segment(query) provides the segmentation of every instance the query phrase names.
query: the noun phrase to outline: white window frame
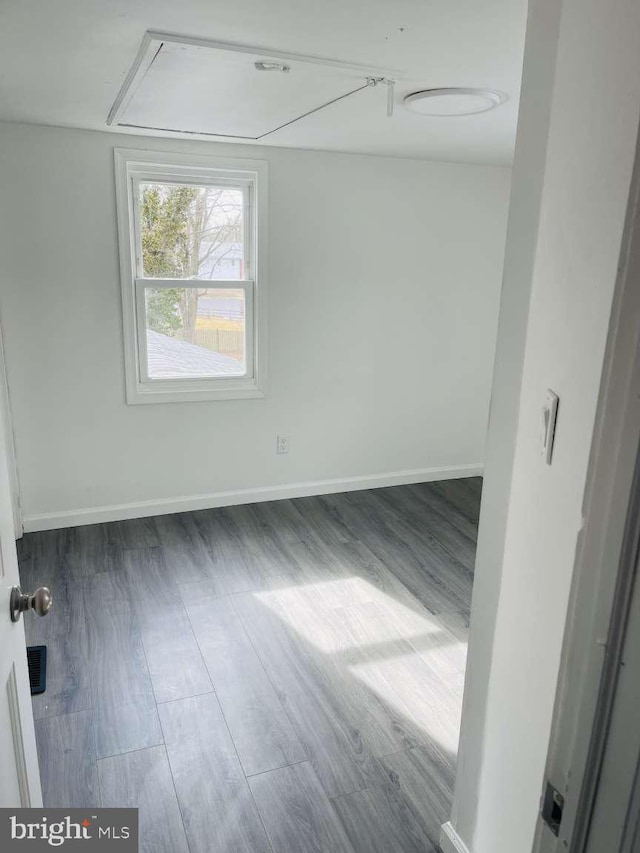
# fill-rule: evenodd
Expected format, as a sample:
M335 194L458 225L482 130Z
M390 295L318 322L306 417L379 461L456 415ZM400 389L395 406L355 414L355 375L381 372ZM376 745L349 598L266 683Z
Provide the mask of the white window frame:
M266 335L267 247L266 224L267 202L267 165L265 161L181 154L166 152L115 148L116 198L120 256L126 388L126 399L129 404L223 400L264 397L266 392ZM244 262L245 278L241 280L170 279L144 278L142 269L139 222L139 184L146 181L239 187L243 189L245 204ZM243 289L245 295L246 373L242 376L191 378L152 379L147 375L145 288Z

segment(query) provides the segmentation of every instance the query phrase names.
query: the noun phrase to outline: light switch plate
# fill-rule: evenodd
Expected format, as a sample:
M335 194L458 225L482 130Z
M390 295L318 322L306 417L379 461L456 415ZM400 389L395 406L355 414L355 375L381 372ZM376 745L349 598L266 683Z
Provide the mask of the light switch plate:
M558 395L550 389L547 389L544 404L542 408L541 441L541 453L548 465L552 463L552 458L559 400Z

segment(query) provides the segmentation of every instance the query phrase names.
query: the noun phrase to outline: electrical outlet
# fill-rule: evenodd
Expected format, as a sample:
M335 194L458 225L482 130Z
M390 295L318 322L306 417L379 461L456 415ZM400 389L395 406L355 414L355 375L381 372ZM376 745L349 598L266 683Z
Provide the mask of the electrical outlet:
M285 434L277 434L277 454L285 454L289 453L289 435Z

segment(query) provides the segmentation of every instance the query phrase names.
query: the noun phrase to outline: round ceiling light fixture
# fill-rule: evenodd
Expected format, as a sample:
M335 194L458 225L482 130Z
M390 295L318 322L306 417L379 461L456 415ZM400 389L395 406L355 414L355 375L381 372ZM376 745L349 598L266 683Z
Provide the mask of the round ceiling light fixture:
M453 87L421 90L404 96L403 104L410 111L420 115L444 117L472 115L488 111L507 101L507 95L497 91L488 89Z

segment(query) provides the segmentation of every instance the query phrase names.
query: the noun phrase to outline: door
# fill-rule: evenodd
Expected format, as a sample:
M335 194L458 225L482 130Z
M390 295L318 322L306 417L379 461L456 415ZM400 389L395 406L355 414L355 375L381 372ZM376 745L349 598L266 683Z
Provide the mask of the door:
M4 366L2 362L0 341L0 807L40 807L42 801L29 682L23 618L13 623L10 612L11 589L19 584L6 440L7 411L4 381ZM32 614L27 614L27 618L34 618Z

